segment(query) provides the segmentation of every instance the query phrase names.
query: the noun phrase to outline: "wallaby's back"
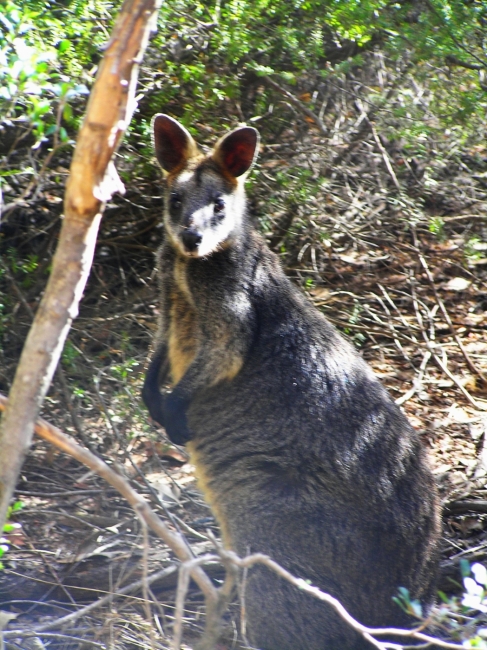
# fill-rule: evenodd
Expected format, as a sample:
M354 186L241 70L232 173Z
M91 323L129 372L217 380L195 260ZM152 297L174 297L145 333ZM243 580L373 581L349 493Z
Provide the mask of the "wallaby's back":
M190 135L168 116L157 116L154 125L158 160L169 175L166 240L159 253L162 308L158 347L146 379L144 398L153 417L166 427L169 437L179 444L187 442L203 490L221 526L225 544L241 554L265 552L287 569L338 598L353 616L369 626L386 626L408 624L393 598L400 586L409 588L412 598L432 602L437 561L438 511L436 488L417 435L358 353L286 278L277 259L246 220L240 178L252 164L257 141L253 129L239 129L222 140L208 158L199 157ZM358 650L372 647L340 620L328 606L299 591L261 566L249 571L245 598L248 640L260 650ZM174 384L173 391L162 397L158 386L168 376Z

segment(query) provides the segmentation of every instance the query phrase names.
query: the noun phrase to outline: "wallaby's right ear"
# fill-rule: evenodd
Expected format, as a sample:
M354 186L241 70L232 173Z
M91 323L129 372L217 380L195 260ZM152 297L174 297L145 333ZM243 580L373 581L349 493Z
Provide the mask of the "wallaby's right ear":
M190 134L179 122L167 115L163 114L156 114L152 121L155 153L158 161L165 173L176 173L184 168L188 160L197 154L197 145Z
M218 141L213 152L213 156L232 177L236 178L248 172L254 163L257 156L259 141L259 134L255 128L246 126L238 128L226 135Z

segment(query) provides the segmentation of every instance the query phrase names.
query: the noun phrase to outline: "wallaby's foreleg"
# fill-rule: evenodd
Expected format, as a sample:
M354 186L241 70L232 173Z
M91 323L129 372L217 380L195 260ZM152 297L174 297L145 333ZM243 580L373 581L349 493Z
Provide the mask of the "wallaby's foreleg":
M157 349L151 361L145 377L142 393L142 398L149 411L151 418L165 428L165 397L160 390L160 385L167 381L169 373L168 349L166 343L161 343Z
M237 351L230 352L217 347L203 346L183 377L173 390L165 396L164 412L165 418L165 428L168 436L172 442L182 445L189 441L192 436L187 420L187 410L197 390L204 387L208 387L225 380L231 380L239 371L243 362L243 356Z
M171 440L177 444L184 444L190 440L192 436L187 420L187 410L196 392L224 381L231 381L240 371L247 353L251 337L249 323L235 317L231 319L227 316L222 322L215 319L215 327L202 342L194 359L179 382L175 386L172 392L167 394L164 405L165 413L165 426L167 434Z

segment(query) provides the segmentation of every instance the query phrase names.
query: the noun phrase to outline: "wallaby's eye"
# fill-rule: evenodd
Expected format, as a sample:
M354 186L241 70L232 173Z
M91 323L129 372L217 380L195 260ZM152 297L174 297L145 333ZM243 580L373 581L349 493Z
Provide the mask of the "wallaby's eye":
M215 199L214 204L214 213L217 214L221 213L224 209L225 207L225 203L222 197L220 196Z
M169 199L170 207L175 210L179 209L182 205L181 196L180 194L176 192L172 192Z

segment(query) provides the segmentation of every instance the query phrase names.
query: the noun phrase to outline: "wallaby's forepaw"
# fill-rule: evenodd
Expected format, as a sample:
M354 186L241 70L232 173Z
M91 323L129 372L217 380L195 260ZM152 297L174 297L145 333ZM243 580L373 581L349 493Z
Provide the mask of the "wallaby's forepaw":
M165 425L166 433L173 444L184 445L193 437L188 427L187 418L187 409L189 405L189 401L173 392L166 395L165 400Z
M165 420L164 401L162 395L158 394L157 399L152 400L148 399L147 395L143 393L143 399L149 411L149 415L155 424L164 428L165 426Z

